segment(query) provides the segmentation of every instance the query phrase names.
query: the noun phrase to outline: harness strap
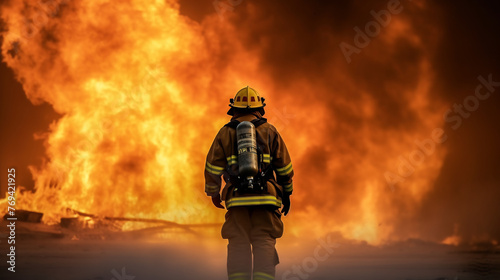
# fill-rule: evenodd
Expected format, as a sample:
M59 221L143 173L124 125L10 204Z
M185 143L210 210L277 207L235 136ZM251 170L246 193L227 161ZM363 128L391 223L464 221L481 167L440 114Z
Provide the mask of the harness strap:
M256 128L264 123L268 122L266 118L256 118L258 119L254 119L250 122L252 122ZM240 121L239 121L235 119L232 120L226 124L224 125L231 128L236 129L236 128L240 122Z
M266 182L271 178L272 172L268 172L272 170L272 166L270 164L265 170L261 170L259 166L259 173L255 176L261 188L266 185ZM241 190L240 185L241 187L241 182L238 177L228 170L229 179L235 187L234 191L244 191L246 190ZM261 125L267 122L267 118L258 118L251 121L256 128ZM226 126L235 129L239 125L240 121L233 119L224 126ZM257 148L259 161L259 165L263 164L262 163L262 152L257 142ZM256 135L258 138L258 133L256 130Z

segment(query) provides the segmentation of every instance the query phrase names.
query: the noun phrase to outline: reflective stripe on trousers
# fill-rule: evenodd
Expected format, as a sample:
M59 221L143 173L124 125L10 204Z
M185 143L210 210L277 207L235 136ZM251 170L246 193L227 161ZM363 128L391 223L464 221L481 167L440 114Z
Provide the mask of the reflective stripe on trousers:
M253 279L254 280L274 280L275 278L274 276L261 272L254 272Z
M228 274L228 279L231 280L251 280L251 276L247 273L243 273L239 272L241 273L233 273L229 275Z

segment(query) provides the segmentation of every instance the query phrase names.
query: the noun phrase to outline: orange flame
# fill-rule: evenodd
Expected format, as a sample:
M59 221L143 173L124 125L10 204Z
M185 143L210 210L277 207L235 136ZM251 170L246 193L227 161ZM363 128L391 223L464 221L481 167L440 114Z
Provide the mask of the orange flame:
M265 62L257 46L248 47L235 36L241 32L229 19L222 22L216 14L208 16L200 24L179 13L179 5L172 1L132 1L111 3L104 1L51 2L52 6L43 8L35 1L12 1L1 11L9 29L4 35L3 55L6 62L15 72L31 102L49 102L62 117L52 124L45 140L48 160L42 167L32 169L36 184L34 193L23 193L17 200L22 207L43 212L46 223L57 223L66 208L107 216L125 216L168 219L180 222L222 221L222 214L212 207L203 192L203 170L205 155L217 131L227 120L225 103L241 86L252 85L268 99L268 118L281 131L291 153L296 174L292 210L288 223L290 233L320 235L330 231L340 231L345 237L375 243L404 236L393 236L395 221L410 215L431 187L442 165L444 151L438 147L392 193L384 177L386 171L396 172L400 160L415 148L414 140L428 138L434 128L442 126L443 105L432 99L433 76L428 53L424 53L411 71L395 67L400 77L381 83L379 89L369 89L360 85L360 78L345 70L356 68L356 61L348 66L340 52L332 53L322 71L329 71L329 81L316 81L305 74L303 78L290 79L286 85L275 80L262 66ZM425 47L405 17L396 18L372 44L363 50L363 54L374 62L393 61L392 53L401 40L412 48L421 50ZM391 125L383 111L393 109L374 94L381 90L397 106L413 121L406 127ZM257 8L248 2L249 16L255 16ZM27 19L34 19L40 14L45 19L35 23ZM11 55L12 46L18 46L15 55Z

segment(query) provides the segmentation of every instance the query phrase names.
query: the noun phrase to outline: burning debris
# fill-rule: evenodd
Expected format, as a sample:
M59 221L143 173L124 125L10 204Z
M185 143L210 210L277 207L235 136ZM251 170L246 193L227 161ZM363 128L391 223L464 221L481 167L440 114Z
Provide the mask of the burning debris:
M43 215L43 213L31 211L21 210L16 210L14 216L12 216L7 213L4 215L3 219L6 220L10 217L12 218L16 218L17 221L33 223L40 223Z
M17 210L15 217L4 215L4 222L9 218L16 218L17 235L33 238L41 238L45 237L60 238L85 239L102 239L117 238L125 236L132 236L136 237L145 236L150 237L167 232L177 232L193 234L197 234L195 228L219 227L222 225L217 223L195 224L181 224L165 220L157 219L130 218L122 217L103 217L70 209L67 209L67 213L72 216L61 217L59 223L50 225L41 223L43 213L24 210Z

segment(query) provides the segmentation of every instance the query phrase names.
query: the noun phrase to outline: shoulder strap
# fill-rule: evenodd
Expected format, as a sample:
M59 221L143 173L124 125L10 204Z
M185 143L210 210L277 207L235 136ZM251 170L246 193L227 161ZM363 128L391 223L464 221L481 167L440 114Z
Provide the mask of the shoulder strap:
M264 123L268 122L266 118L258 118L251 121L253 123L256 128ZM236 128L240 122L240 121L239 121L235 119L232 120L226 124L224 125L231 128L236 129Z
M255 119L251 121L254 125L256 128L264 123L268 122L267 121L267 119L265 118L259 118Z
M240 122L238 120L234 119L235 120L232 120L226 124L224 125L231 128L236 129L236 128Z

